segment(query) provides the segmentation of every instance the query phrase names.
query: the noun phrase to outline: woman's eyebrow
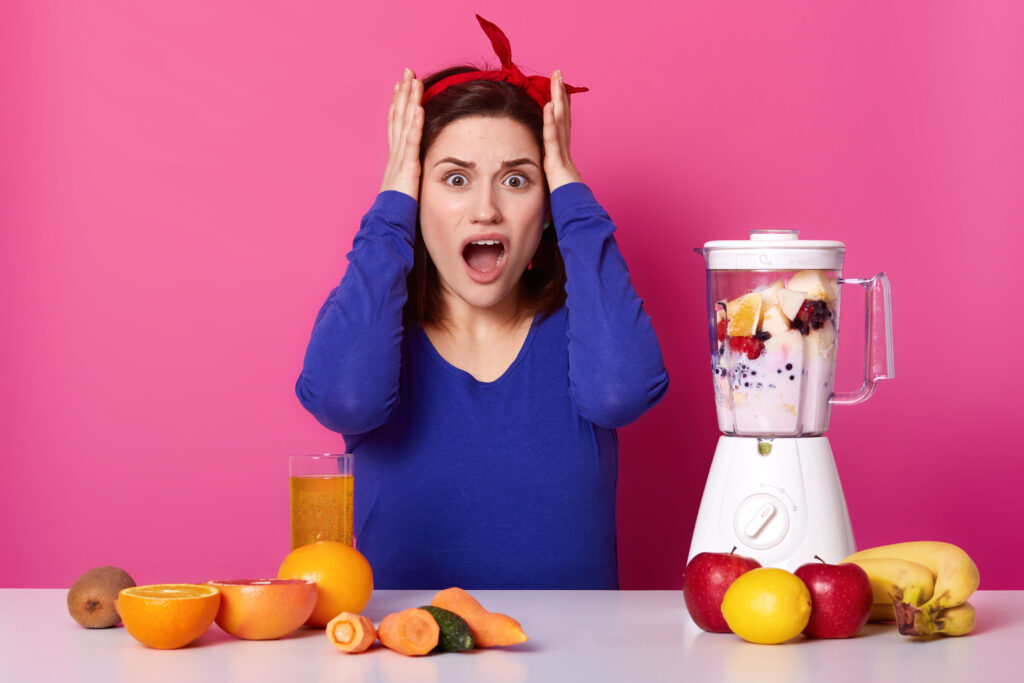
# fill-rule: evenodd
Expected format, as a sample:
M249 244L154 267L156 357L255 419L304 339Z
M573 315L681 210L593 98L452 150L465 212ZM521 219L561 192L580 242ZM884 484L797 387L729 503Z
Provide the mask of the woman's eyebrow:
M451 163L461 167L468 168L475 168L476 164L473 162L461 160L453 157L446 157L436 162L434 166L440 165L444 163Z
M502 167L505 168L518 166L525 165L532 165L539 168L538 164L531 159L527 158L520 158L516 159L502 162Z
M476 162L461 160L454 157L446 157L437 161L434 166L440 165L446 163L451 163L461 167L471 169L476 167ZM502 168L507 168L525 165L532 165L539 168L539 165L531 159L527 158L519 158L502 162Z

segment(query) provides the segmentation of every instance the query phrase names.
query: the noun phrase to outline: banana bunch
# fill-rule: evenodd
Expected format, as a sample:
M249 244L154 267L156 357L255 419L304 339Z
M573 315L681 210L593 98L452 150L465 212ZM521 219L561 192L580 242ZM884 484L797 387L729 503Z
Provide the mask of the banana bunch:
M872 621L895 620L902 635L917 636L940 634L950 636L965 635L975 627L976 610L967 600L979 586L979 572L973 560L960 547L944 542L922 541L892 544L863 550L847 557L844 561L859 565L869 576L873 594Z

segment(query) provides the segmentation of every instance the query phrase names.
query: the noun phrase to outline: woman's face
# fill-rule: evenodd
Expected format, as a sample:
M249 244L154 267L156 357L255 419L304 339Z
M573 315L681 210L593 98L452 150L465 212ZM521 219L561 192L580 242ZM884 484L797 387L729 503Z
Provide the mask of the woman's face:
M519 279L539 246L546 209L546 195L540 149L527 127L509 118L469 117L456 120L445 127L425 155L421 177L419 218L424 244L437 269L445 295L455 295L474 307L490 308L516 293Z

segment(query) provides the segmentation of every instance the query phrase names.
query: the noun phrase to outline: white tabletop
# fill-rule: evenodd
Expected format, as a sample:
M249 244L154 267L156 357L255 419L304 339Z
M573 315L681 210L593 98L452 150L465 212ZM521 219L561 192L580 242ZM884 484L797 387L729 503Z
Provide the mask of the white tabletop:
M773 681L786 682L918 680L926 681L1019 680L1018 650L1024 642L1024 591L980 591L971 600L978 610L978 628L971 636L917 641L900 636L892 625L869 624L855 639L811 641L800 637L780 646L751 645L730 634L705 634L689 620L679 591L472 591L488 609L510 614L521 622L531 641L515 647L409 658L379 647L359 655L343 655L332 646L321 629L303 629L279 641L239 641L214 626L194 644L180 650L160 651L141 646L121 627L98 630L80 628L67 613L65 589L0 589L0 679L6 682L37 681L170 681L191 683L197 681L342 681L346 683L471 681L483 683L601 681L631 682L664 681ZM432 591L377 591L364 613L377 623L386 613L429 603Z

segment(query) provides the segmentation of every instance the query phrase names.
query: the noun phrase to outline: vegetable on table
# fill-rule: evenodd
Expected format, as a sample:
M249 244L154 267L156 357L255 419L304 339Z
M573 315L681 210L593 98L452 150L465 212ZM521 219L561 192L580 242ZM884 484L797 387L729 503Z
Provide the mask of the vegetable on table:
M440 629L437 622L431 614L425 610L417 608L411 608L402 611L389 614L380 622L377 633L382 644L388 648L405 655L415 656L429 654L439 643Z
M471 631L466 621L461 617L453 612L436 606L429 605L419 607L430 613L437 622L440 629L439 641L436 650L444 652L455 652L469 650L475 646Z
M326 631L329 639L340 651L348 653L359 653L368 649L376 641L378 634L371 620L364 616L347 612L342 612L327 624Z
M529 640L518 621L507 615L488 611L466 591L456 586L441 591L431 600L431 605L451 611L464 619L468 624L476 647L481 648L514 645Z

